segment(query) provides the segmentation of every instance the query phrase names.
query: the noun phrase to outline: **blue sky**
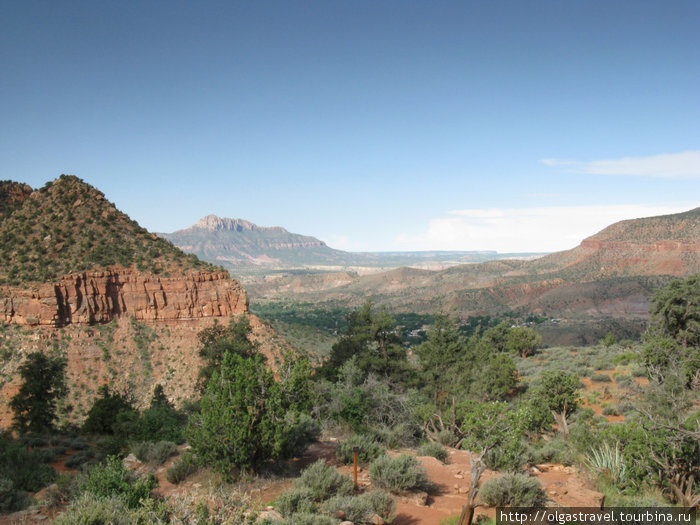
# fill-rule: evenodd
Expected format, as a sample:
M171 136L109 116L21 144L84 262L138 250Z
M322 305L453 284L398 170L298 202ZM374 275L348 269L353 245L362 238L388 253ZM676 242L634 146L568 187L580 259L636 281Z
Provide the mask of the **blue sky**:
M700 1L499 2L486 0L451 2L374 1L126 2L0 2L0 179L20 180L37 187L65 172L75 174L102 190L116 205L151 231L175 231L212 212L316 236L335 247L354 250L491 249L502 251L552 251L575 246L583 238L615 220L687 210L700 203Z

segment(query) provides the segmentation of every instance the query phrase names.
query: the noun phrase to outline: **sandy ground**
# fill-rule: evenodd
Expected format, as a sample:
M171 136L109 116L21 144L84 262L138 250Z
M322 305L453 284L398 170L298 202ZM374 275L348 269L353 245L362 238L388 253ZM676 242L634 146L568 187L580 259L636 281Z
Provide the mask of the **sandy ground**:
M466 500L466 494L470 480L470 466L468 452L463 450L449 449L449 459L445 465L433 457L418 457L435 488L428 494L417 492L396 496L397 508L392 525L436 525L444 518L459 514ZM575 468L554 464L543 464L531 469L531 474L539 479L553 506L588 507L600 507L602 495L594 490L584 475ZM192 476L179 485L170 484L165 477L166 471L175 458L155 469L129 458L127 464L142 475L153 471L160 485L153 492L167 498L196 492L207 493L212 476L203 471ZM271 504L277 496L292 486L294 477L285 477L274 479L256 478L245 486L254 503L264 507ZM334 452L337 442L325 441L312 444L303 456L290 463L291 476L295 476L305 467L320 458L337 467L341 472L352 475L352 467L337 465ZM51 518L59 511L39 508L10 515L0 516L0 525L50 523ZM371 484L367 470L361 468L358 473L358 484L361 489L371 489ZM475 513L494 516L495 509L480 506ZM482 482L499 475L487 470L482 477ZM391 451L392 456L403 452L412 454L411 450Z

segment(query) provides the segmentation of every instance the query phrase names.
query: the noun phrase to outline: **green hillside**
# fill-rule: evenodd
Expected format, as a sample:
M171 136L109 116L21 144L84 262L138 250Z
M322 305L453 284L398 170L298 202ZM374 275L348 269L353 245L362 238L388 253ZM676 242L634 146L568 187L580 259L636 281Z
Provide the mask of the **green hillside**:
M200 261L194 256L186 254L171 244L142 228L105 198L104 194L75 176L64 175L27 196L28 186L23 185L20 193L27 198L15 199L10 203L7 198L0 198L2 209L9 211L0 224L0 284L18 285L27 282L46 282L65 274L117 265L157 273L181 272L190 269L214 269L212 265ZM5 190L13 188L13 194L17 196L17 184L2 183ZM10 192L2 190L1 197Z

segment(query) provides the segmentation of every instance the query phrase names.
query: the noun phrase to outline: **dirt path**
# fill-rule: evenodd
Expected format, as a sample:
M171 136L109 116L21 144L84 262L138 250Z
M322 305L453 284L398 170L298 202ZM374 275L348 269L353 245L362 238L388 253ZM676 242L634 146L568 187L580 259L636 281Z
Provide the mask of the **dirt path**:
M441 519L459 514L466 500L466 494L470 481L470 465L467 451L450 449L448 464L443 464L433 457L418 457L428 472L429 478L437 486L437 491L429 496L427 505L421 505L413 498L397 498L397 514L392 525L438 524ZM592 489L575 468L551 464L540 465L533 474L539 479L552 504L559 506L586 507L599 506L602 495ZM495 515L495 509L480 507L475 514ZM491 471L486 471L482 477L482 482L499 475Z
M444 464L432 457L418 457L435 488L426 498L424 493L412 493L396 497L397 509L392 525L436 525L444 518L459 514L466 500L466 494L470 480L470 467L468 451L448 449L449 455L448 463ZM531 469L531 473L538 478L551 501L549 505L576 507L599 507L602 495L592 489L585 476L575 468L552 464L543 464ZM294 478L308 465L321 458L334 465L343 473L352 475L351 467L338 465L335 459L336 441L323 441L311 445L303 456L292 461L288 466L288 477L266 479L258 477L243 487L255 505L264 507L271 504L280 494L292 486ZM144 475L152 471L160 484L154 492L165 498L181 496L198 492L206 494L213 475L203 470L177 485L172 484L166 480L166 470L177 458L172 458L162 466L154 469L128 457L127 462L132 469ZM0 516L0 525L35 523L48 523L59 509L36 509L12 515ZM364 468L358 472L358 483L361 487L370 488L371 484L368 473ZM479 507L476 514L495 515L495 509ZM482 477L482 482L500 474L487 470ZM390 455L397 455L401 452L414 453L410 450L390 451ZM179 447L181 453L186 447Z

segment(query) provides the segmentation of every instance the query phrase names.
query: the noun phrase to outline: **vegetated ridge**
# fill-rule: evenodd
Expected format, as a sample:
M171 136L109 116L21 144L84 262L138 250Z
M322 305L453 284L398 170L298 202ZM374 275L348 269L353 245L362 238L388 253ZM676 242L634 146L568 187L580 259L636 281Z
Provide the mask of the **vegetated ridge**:
M86 401L103 383L130 392L137 400L148 400L155 384L163 384L173 402L181 402L193 394L199 367L197 333L216 322L226 323L231 316L249 315L247 294L240 284L221 268L199 260L144 229L110 203L100 191L74 176L64 175L33 192L28 185L6 181L0 184L0 353L0 427L8 420L7 402L17 389L17 369L26 354L34 350L57 353L66 358L73 410L69 417L80 419ZM254 335L273 367L275 358L286 346L267 325L253 316L249 316Z
M639 333L648 315L649 295L672 277L686 276L700 271L700 207L683 213L617 222L583 241L578 247L532 260L502 260L476 264L455 266L441 271L424 271L402 268L379 274L360 276L346 272L317 276L299 275L247 285L251 300L258 303L277 302L311 303L317 306L359 305L368 295L396 310L423 313L454 309L463 318L480 315L501 315L508 312L518 312L555 318L555 322L540 328L551 336L548 342L559 344L588 344L616 325L622 332ZM601 326L597 331L591 324Z
M30 282L46 282L67 274L115 266L128 267L157 274L180 273L190 270L214 271L215 267L186 254L168 242L142 228L105 198L103 193L74 176L63 175L42 188L27 194L29 186L11 182L0 185L0 209L11 212L1 216L0 229L0 284L17 285Z

